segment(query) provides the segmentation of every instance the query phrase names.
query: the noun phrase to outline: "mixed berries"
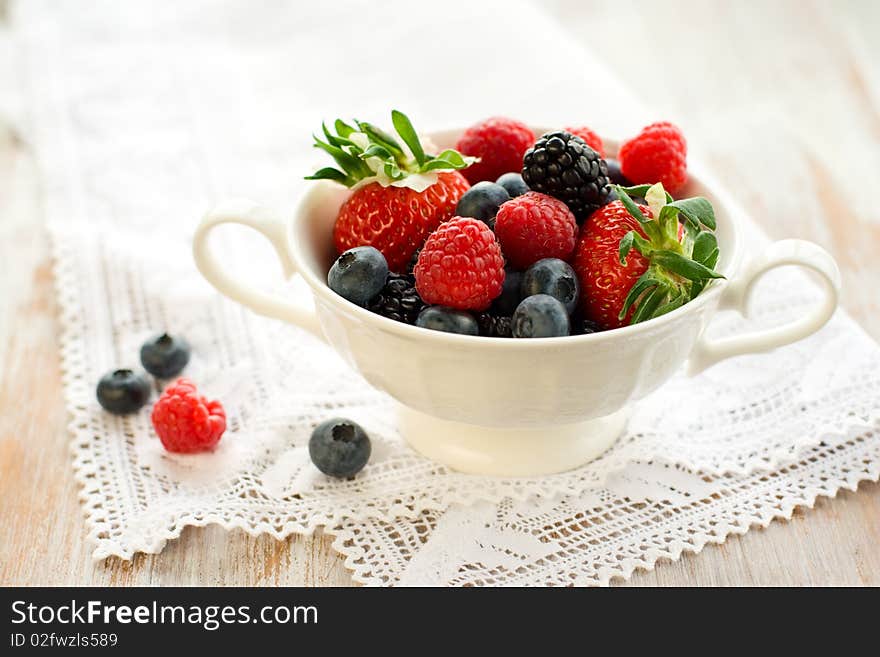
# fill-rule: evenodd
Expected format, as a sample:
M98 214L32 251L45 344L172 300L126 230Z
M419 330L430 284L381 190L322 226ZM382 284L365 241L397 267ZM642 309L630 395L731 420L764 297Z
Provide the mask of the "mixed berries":
M598 133L583 125L536 135L524 123L496 116L466 129L453 148L428 155L407 117L394 110L392 120L396 135L365 122L335 122L335 134L324 128L324 140L316 137L316 146L329 153L339 167L321 169L309 179L329 179L356 189L340 210L333 234L339 257L328 272L328 285L341 296L389 319L437 331L501 338L539 338L591 334L658 317L692 300L714 277L718 254L713 207L705 198L674 199L687 182L686 143L680 130L668 122L652 124L621 145L618 153L608 152Z
M164 448L169 452L180 454L192 454L213 451L227 428L226 412L221 402L204 397L192 381L186 378L179 378L165 386L151 410L150 417L155 432ZM371 301L381 303L382 313L409 323L415 323L424 305L415 291L413 277L389 273L384 256L373 247L360 247L338 267L346 272L338 277L348 286L341 288L360 302L356 288L364 287L381 290ZM369 438L360 426L348 420L337 418L324 422L314 429L309 444L309 453L314 464L322 472L333 477L350 478L362 469L369 459L371 451ZM96 390L97 401L105 410L116 415L130 415L138 412L148 403L151 393L151 383L146 375L129 369L118 369L107 373L99 381ZM156 379L157 388L166 379L177 376L189 363L191 351L189 344L182 336L163 333L148 339L140 348L141 365ZM476 320L466 313L462 313L473 325L476 336Z
M718 273L714 270L719 254L712 206L705 198L674 199L687 182L686 141L680 130L668 122L654 123L621 145L616 159L607 158L605 143L586 125L537 135L522 122L502 117L489 118L464 131L455 148L428 154L407 116L393 110L394 135L364 121L335 121L332 131L325 126L314 144L332 157L337 167L323 167L307 179L334 181L353 190L338 212L332 236L339 256L328 271L328 286L347 300L390 319L430 330L495 338L551 338L595 333L658 317L694 299ZM190 379L179 378L166 386L150 412L153 426L166 451L189 454L213 450L226 430L226 414L221 402L204 397ZM362 470L371 456L371 441L362 427L350 420L335 417L316 426L308 444L314 466L329 477L350 478ZM151 384L145 375L119 368L101 377L96 392L99 404L110 413L125 415L139 412L149 400ZM139 353L143 368L160 382L178 376L190 361L190 347L184 337L163 333L144 342Z
M225 411L219 401L210 401L199 395L194 384L186 378L180 378L166 387L152 408L151 419L155 431L166 450L179 453L193 453L213 450L226 429ZM103 376L98 383L96 394L99 403L105 410L118 415L129 415L139 412L150 398L151 384L146 376L127 369L117 369ZM140 359L144 369L156 379L156 386L160 387L162 381L177 376L189 363L191 351L189 344L184 337L163 333L148 339L140 348Z

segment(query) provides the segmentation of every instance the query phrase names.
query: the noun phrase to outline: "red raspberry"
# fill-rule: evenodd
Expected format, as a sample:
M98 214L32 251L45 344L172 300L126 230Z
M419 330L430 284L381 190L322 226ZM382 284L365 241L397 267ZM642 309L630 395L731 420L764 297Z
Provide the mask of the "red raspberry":
M462 171L471 184L485 180L494 181L504 173L518 172L522 169L524 153L534 144L536 138L534 132L523 123L505 117L493 117L470 127L460 137L455 147L462 154L479 157L480 160Z
M515 268L525 269L542 258L558 258L566 261L571 255L576 244L577 226L575 216L564 202L550 196L538 192L530 191L501 205L495 219L495 233L507 258Z
M215 447L226 428L226 419L225 412L219 401L210 401L198 394L195 384L185 378L181 378L168 386L153 407L151 417L154 428L166 450L179 453L193 453L211 450Z
M660 181L670 194L675 194L687 181L687 168L686 164L687 146L684 135L676 126L668 122L658 122L645 127L637 136L624 142L620 147L618 157L623 175L634 184L653 184Z
M454 217L441 226L429 237L421 251L414 271L417 291L426 303L446 306L462 310L484 310L501 293L505 276L504 261L500 248L491 229L484 222L471 218Z
M589 146L598 153L600 157L605 158L605 149L602 139L592 130L589 127L583 126L581 127L569 127L563 128L568 132L582 139Z

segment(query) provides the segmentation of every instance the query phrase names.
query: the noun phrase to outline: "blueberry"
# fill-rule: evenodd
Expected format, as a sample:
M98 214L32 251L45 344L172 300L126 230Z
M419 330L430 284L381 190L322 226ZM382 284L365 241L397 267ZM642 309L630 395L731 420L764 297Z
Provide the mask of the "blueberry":
M338 257L328 273L328 285L335 292L353 303L364 306L381 291L385 283L389 271L386 259L380 251L371 246L362 246L347 250Z
M511 198L519 196L529 191L529 188L523 179L521 174L517 172L512 172L501 175L495 183L505 188Z
M546 294L537 294L526 298L519 304L513 316L512 325L512 335L517 338L535 338L565 336L569 335L570 328L569 317L564 305L554 297Z
M573 312L577 304L580 292L578 279L573 269L564 261L554 258L546 258L536 262L524 272L521 287L521 294L523 298L534 295L543 294L552 296L562 302L569 314Z
M478 335L479 329L476 319L469 313L455 309L438 306L430 306L421 311L416 321L416 326L433 330L469 335Z
M341 478L353 477L365 466L371 456L371 445L370 440L363 428L356 423L342 418L334 418L323 422L314 429L309 440L309 454L314 465L323 473L330 476Z
M611 182L611 183L627 187L632 186L632 183L626 178L622 174L619 161L615 159L606 158L606 162L608 170L608 176Z
M456 216L476 218L491 226L494 222L494 218L501 204L511 199L505 188L495 183L483 181L474 185L459 199L455 212Z
M105 374L99 381L96 392L99 403L106 410L115 414L122 415L134 413L143 407L150 395L150 385L146 378L128 369L120 369Z
M522 272L509 268L505 268L505 277L501 294L493 302L491 308L493 315L500 316L511 316L522 299L521 290L521 284L523 276Z
M178 336L174 336L164 333L148 340L141 346L140 355L141 362L144 368L155 377L164 379L173 377L180 373L188 363L190 356L190 347L186 340Z

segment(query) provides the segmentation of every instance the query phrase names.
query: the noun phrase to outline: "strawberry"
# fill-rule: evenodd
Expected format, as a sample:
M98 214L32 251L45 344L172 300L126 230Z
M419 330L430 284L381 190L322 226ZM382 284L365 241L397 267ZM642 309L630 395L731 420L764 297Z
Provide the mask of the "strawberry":
M614 201L594 212L584 224L579 235L572 264L581 285L581 309L586 318L597 323L604 329L618 328L628 323L634 309L622 320L618 316L631 287L648 268L649 262L639 253L631 254L625 266L619 263L618 250L620 242L628 232L634 230L644 237L644 232L637 220L632 217L620 201ZM650 217L652 212L645 206L638 206L641 211Z
M711 279L723 277L713 270L718 258L718 245L712 230L715 226L714 210L707 200L699 197L674 201L659 184L616 189L619 199L595 211L584 224L579 235L572 264L581 284L581 306L584 317L599 324L603 329L612 329L657 317L673 310L693 299ZM628 195L645 196L648 206L636 205Z
M315 146L331 155L339 168L325 167L305 179L312 180L331 180L355 189L339 210L333 230L334 245L339 253L358 246L373 246L383 253L392 271L402 271L413 255L440 224L453 216L457 202L469 187L469 183L459 171L474 162L474 158L463 156L455 150L445 150L436 155L427 154L408 118L395 109L392 113L392 122L397 134L393 136L369 123L355 120L353 126L339 120L334 123L335 134L323 126L324 140L315 136Z
M333 238L337 251L341 253L357 246L369 245L379 249L385 257L391 271L399 271L408 263L415 252L438 226L453 216L458 201L470 185L458 171L438 172L436 181L420 193L409 187L383 186L379 183L371 183L354 191L341 207L334 226Z

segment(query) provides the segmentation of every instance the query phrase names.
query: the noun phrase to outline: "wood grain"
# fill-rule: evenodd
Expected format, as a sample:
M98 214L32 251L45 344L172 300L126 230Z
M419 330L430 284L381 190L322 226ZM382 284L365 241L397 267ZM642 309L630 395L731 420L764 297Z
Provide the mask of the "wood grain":
M871 334L880 340L880 263L874 254L880 241L880 218L874 190L880 162L880 43L870 31L880 24L880 2L852 0L831 5L797 0L728 3L685 0L630 2L623 0L555 0L545 4L577 40L605 55L609 67L639 90L660 117L679 122L688 134L694 154L707 160L773 237L797 236L817 241L833 251L845 275L844 305ZM159 555L138 555L131 563L113 559L93 564L70 465L57 352L57 327L48 244L43 230L39 180L27 145L0 115L0 500L0 584L191 585L344 585L352 582L326 537L295 537L282 541L214 528L188 529ZM652 573L637 572L628 585L880 585L880 484L863 484L858 491L819 501L815 510L799 510L790 522L776 522L672 563L660 563ZM684 30L688 38L668 39L660 36ZM7 14L0 0L0 22Z

